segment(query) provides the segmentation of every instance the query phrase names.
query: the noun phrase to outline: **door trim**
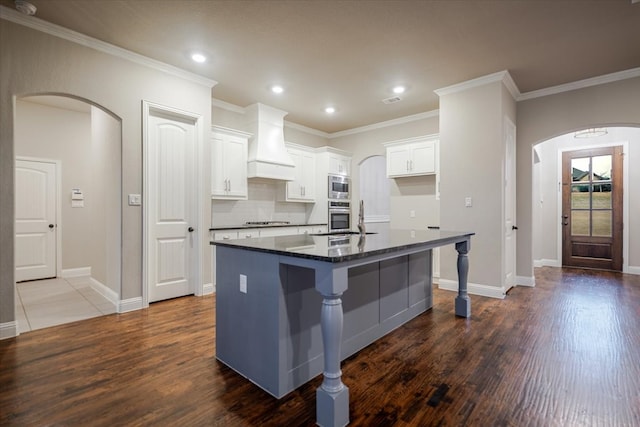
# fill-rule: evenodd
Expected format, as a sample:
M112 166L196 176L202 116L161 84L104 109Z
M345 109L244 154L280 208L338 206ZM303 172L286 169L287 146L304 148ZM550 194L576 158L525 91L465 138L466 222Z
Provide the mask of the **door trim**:
M55 201L55 214L56 216L55 221L56 225L55 230L56 244L55 277L61 277L62 271L62 250L61 237L62 233L61 194L61 180L62 168L60 160L26 156L15 156L14 163L14 183L15 181L15 175L16 161L23 161L47 163L54 164L56 168L55 186L56 190ZM15 230L14 232L14 248L15 246ZM15 261L14 259L14 276L15 274ZM14 204L16 197L14 193ZM15 279L14 281L14 291L15 289ZM14 215L14 224L15 222L15 213ZM14 295L18 295L16 291Z
M629 181L628 170L629 166L628 151L629 140L611 142L596 144L590 144L573 147L562 148L557 151L557 176L558 180L557 199L557 242L556 246L557 258L557 262L562 266L562 241L563 237L562 228L562 197L562 160L564 152L618 146L622 146L623 158L623 190L623 222L622 239L623 243L622 254L623 258L622 273L629 273L629 190Z
M150 223L148 206L149 200L149 152L148 131L149 117L154 111L159 113L193 121L195 129L195 148L194 153L196 157L194 161L195 165L195 222L198 228L195 234L195 257L192 274L194 285L194 291L196 296L204 295L202 276L203 254L201 238L204 227L202 212L202 182L203 142L202 115L171 107L142 100L142 118L143 146L142 155L143 159L142 170L143 191L142 196L142 219L143 223L142 242L142 308L147 308L149 304L149 279L148 268L149 244L148 240Z

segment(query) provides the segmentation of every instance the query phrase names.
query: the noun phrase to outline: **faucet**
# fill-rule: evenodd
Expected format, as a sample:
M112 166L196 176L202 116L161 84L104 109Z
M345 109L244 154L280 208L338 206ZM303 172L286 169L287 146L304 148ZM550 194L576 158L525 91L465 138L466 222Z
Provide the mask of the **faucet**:
M361 200L359 206L359 210L358 223L357 227L361 236L366 234L366 230L364 222L364 209L363 200Z

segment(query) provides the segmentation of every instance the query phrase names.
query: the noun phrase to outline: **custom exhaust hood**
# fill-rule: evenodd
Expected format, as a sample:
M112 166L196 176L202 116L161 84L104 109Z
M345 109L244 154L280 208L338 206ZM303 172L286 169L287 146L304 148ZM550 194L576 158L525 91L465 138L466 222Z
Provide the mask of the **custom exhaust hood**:
M248 161L248 178L264 178L289 181L295 179L295 165L292 161L285 146L283 129L284 125L284 116L289 113L263 104L257 103L244 108L249 119L248 130L254 136L249 140Z

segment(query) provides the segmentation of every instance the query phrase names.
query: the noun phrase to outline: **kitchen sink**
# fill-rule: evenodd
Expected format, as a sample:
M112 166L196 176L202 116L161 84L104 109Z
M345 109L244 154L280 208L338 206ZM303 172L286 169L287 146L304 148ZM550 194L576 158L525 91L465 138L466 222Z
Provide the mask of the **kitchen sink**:
M357 231L336 231L332 232L318 233L313 233L309 235L316 236L334 236L353 235L357 235L361 234ZM379 233L371 232L367 232L364 234L368 235L373 234L377 234Z

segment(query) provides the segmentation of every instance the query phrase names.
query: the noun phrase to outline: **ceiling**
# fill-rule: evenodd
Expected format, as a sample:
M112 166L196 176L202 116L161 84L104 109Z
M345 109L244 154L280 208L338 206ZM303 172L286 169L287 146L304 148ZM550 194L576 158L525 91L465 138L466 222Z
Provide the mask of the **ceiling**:
M217 81L212 93L214 98L243 107L256 102L261 102L289 112L288 121L330 133L438 109L438 98L434 90L507 69L522 93L633 68L640 67L640 4L627 0L481 0L413 1L409 0L297 1L263 0L228 1L124 0L30 0L37 8L36 17ZM400 102L385 105L381 100L394 96L391 90L398 83L408 87ZM209 57L205 64L196 64L189 58L192 51L201 51ZM270 86L277 83L286 91L278 96L270 91ZM337 109L332 116L323 111L329 104ZM1 5L13 7L13 0L0 0Z

